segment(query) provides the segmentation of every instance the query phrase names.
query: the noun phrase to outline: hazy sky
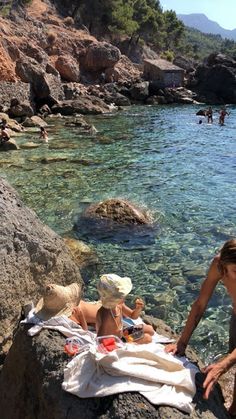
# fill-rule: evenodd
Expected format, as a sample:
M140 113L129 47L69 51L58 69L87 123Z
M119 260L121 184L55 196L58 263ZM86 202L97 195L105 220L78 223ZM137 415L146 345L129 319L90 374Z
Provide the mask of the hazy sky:
M159 0L164 10L170 9L174 10L178 14L202 13L206 15L209 19L215 21L221 26L226 29L236 29L236 0Z

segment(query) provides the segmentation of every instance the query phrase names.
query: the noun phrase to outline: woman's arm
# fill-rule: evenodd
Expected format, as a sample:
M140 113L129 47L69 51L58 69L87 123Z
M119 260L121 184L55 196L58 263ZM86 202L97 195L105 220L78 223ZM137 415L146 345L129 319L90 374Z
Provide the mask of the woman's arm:
M171 344L166 346L165 350L174 354L179 353L177 354L183 355L190 339L192 334L197 326L207 306L209 300L217 284L221 277L218 267L219 260L219 256L216 256L213 260L210 266L207 276L202 285L200 291L199 296L193 304L187 320L186 324L177 343Z

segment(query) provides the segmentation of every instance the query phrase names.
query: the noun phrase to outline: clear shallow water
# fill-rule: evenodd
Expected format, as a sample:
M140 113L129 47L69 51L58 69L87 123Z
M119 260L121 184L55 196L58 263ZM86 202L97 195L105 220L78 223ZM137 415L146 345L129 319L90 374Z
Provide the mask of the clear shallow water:
M151 242L140 238L128 246L124 243L98 242L91 239L87 242L96 249L100 261L97 272L87 285L87 296L96 298L95 286L97 275L107 272L113 272L131 277L134 285L130 301L136 294L146 298L146 314L152 314L165 320L176 332L180 332L191 304L197 295L211 258L224 241L236 234L235 194L236 190L235 174L236 166L236 108L232 107L224 127L220 127L216 122L212 125L199 124L195 114L199 107L185 106L163 107L133 107L115 114L87 118L95 125L99 132L95 137L80 133L78 129L65 127L63 121L49 120L49 146L41 145L38 149L4 153L0 153L0 173L17 189L25 203L36 211L40 218L61 235L71 234L72 227L78 215L88 204L112 197L123 197L150 209L159 226ZM195 332L191 342L196 347L207 362L220 352L227 352L228 329L230 302L223 287L219 285L209 305L208 311ZM19 144L29 140L34 133L18 139ZM52 158L61 160L46 164L44 160ZM81 231L78 236L84 238Z

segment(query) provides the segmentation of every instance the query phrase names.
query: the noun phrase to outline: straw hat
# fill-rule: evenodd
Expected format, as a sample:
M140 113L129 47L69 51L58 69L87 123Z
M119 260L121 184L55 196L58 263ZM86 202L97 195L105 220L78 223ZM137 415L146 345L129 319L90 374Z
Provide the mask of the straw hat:
M65 286L54 284L50 284L45 287L44 293L42 297L37 304L35 309L35 313L39 318L43 320L47 320L54 316L58 316L63 315L70 316L72 313L74 307L78 305L81 297L81 290L79 284L73 282L71 285Z
M98 282L97 287L103 307L106 308L112 308L117 305L120 301L122 299L128 295L132 288L132 283L130 278L126 277L121 277L115 274L105 274L100 277Z

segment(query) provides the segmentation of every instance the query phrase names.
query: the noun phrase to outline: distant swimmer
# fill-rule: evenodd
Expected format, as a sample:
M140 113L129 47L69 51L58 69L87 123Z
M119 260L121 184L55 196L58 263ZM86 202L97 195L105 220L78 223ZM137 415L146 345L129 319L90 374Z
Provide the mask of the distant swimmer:
M213 111L211 106L206 110L207 122L208 123L213 123Z
M40 127L40 139L41 139L46 143L48 143L48 134L45 128L44 127Z
M219 118L219 123L222 127L224 124L225 120L225 116L228 115L229 117L230 113L228 112L227 112L225 107L224 107L218 112L220 113Z
M4 144L6 142L10 140L10 135L7 124L5 120L3 120L2 123L1 127L0 140L0 144Z

